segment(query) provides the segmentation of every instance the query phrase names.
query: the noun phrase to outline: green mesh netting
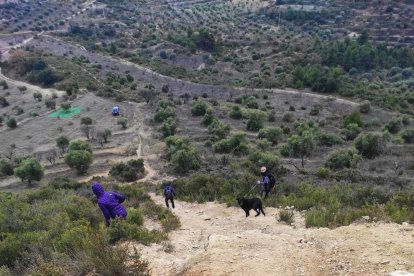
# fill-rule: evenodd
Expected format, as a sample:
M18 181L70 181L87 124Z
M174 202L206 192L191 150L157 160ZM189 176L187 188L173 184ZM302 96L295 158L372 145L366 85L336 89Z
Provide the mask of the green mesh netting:
M59 117L60 118L68 118L72 117L77 114L81 113L81 108L79 107L73 107L66 111L65 111L61 108L58 110L49 115L49 117L55 118Z

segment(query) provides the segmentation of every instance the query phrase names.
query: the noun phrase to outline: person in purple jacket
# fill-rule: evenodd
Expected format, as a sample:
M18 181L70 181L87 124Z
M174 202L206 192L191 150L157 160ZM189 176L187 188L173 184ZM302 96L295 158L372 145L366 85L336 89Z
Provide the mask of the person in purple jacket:
M111 217L112 218L120 217L126 220L127 214L126 210L121 203L125 201L125 196L114 192L113 191L105 192L103 187L98 181L92 185L92 190L97 197L98 201L98 205L100 208L105 218L106 225L109 226Z

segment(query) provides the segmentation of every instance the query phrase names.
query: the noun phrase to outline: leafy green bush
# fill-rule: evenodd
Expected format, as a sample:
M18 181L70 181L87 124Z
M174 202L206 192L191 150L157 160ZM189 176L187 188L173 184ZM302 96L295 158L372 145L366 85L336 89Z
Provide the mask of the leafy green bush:
M294 113L290 112L285 112L283 115L283 116L282 120L287 123L289 123L293 122L295 118Z
M214 142L225 138L229 133L230 131L230 126L221 122L217 119L214 119L208 127L208 132L210 136L210 140Z
M329 177L331 173L330 169L325 167L320 167L322 168L319 168L317 172L317 176L320 178L325 179Z
M395 117L391 119L392 120L388 122L384 129L389 131L390 133L395 134L399 132L401 130L402 126L402 118L400 117Z
M258 131L263 128L263 114L262 114L258 112L252 112L249 114L249 118L247 124L247 130L254 131Z
M132 208L128 208L127 211L128 215L127 217L127 221L128 223L140 226L142 226L144 222L144 217L142 211L141 211L138 209Z
M343 124L343 128L345 128L349 125L351 124L355 124L359 126L360 127L362 126L362 122L360 117L360 113L356 111L354 111L344 118Z
M183 137L177 136L170 136L166 138L166 143L169 149L168 154L169 159L174 168L176 172L181 173L185 173L191 170L195 170L200 167L199 158L197 149L192 145L190 143L188 139Z
M272 127L270 128L264 128L259 131L258 138L264 138L271 142L272 142L273 145L279 143L283 135L283 132L281 128L276 127Z
M81 150L86 151L90 153L92 153L92 149L88 143L84 141L78 140L71 142L68 148L68 151L77 150Z
M128 182L132 182L144 177L145 170L144 166L144 162L143 159L137 159L135 160L129 160L126 164L122 162L114 165L111 169L109 173L109 175L110 175L120 181Z
M243 114L242 111L239 106L233 106L231 111L230 113L230 117L234 119L241 119L243 118Z
M317 138L318 139L318 143L321 147L322 146L333 147L331 146L342 144L342 139L336 135L331 133L327 133L323 132L324 133L320 133Z
M354 149L341 149L331 154L326 162L326 167L336 170L337 169L349 168L354 167L359 160L360 158Z
M173 107L169 106L163 108L160 106L157 110L155 116L154 115L154 120L159 123L166 121L169 118L174 118L176 117L176 113Z
M226 139L223 139L219 141L213 145L214 151L220 153L233 153L237 155L241 154L239 155L247 154L249 150L248 141L247 141L245 133L239 132L237 132L230 137Z
M348 124L341 132L341 133L347 141L348 140L353 140L359 135L362 130L357 124L350 123L352 124Z
M163 135L164 138L174 135L175 135L177 127L178 127L177 120L175 117L168 117L166 120L165 119L161 128Z
M209 108L204 115L202 120L202 124L205 126L209 126L215 119L216 121L216 117L214 115L213 110Z
M368 133L366 134L360 134L356 139L354 142L355 147L361 155L365 157L370 159L374 158L379 155L384 151L385 147L385 141L383 135L380 133Z
M201 116L205 115L206 112L208 108L207 104L202 100L200 98L193 103L191 108L191 112L193 116Z
M250 96L248 97L243 100L243 104L247 107L251 109L258 109L259 106L257 102L256 97L252 96Z
M280 210L279 212L279 216L278 220L279 222L282 221L289 225L292 225L290 224L294 223L294 214L292 210Z

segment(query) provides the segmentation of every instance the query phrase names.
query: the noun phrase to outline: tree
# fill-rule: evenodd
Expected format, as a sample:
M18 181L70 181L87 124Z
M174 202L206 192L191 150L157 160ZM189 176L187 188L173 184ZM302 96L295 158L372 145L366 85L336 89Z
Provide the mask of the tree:
M175 135L177 127L177 119L174 117L168 117L164 122L162 126L162 130L164 138L170 136Z
M30 184L31 186L32 181L40 181L44 175L44 171L42 167L38 161L32 158L26 158L20 163L18 167L14 169L14 174L22 180L20 181L27 182L29 186Z
M82 117L81 120L81 129L82 131L85 135L88 140L90 139L91 129L92 129L91 124L92 126L93 122L92 118L88 117Z
M360 157L355 150L356 149L342 149L331 154L326 162L325 166L331 169L337 169L350 168L356 165L360 158Z
M67 136L63 135L61 136L56 139L56 142L57 148L58 146L61 152L61 154L65 153L66 150L69 144L69 140Z
M105 129L102 131L98 131L97 136L98 140L101 145L102 147L103 145L103 143L107 143L108 142L108 138L112 135L112 133L110 129Z
M345 140L354 140L359 134L362 130L357 124L351 123L352 124L348 124L341 132L341 133L344 137Z
M301 158L302 170L304 167L304 158L310 156L315 147L315 141L314 137L310 131L306 130L301 133L301 135L292 135L288 140L286 145L282 148L281 153L283 156L290 157L297 157Z
M65 156L65 163L71 168L77 169L76 170L78 174L85 174L89 168L92 163L92 153L86 150L69 150Z
M139 95L145 100L146 104L152 103L155 98L156 98L157 94L156 92L150 89L144 89L139 92Z

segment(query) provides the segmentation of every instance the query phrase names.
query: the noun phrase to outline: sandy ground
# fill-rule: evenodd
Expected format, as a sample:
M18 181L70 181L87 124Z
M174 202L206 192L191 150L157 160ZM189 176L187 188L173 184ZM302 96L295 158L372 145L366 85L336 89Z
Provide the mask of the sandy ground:
M295 223L291 226L277 221L278 209L265 207L266 216L244 218L244 211L238 208L227 208L223 205L215 203L197 204L176 201L176 208L172 211L181 219L182 227L170 234L171 244L144 246L136 244L130 245L141 248L143 257L150 261L153 275L387 275L398 270L414 272L414 226L407 224L402 225L383 223L358 223L334 229L320 228L305 228L303 216L299 213L295 213ZM163 204L163 197L151 195L158 204Z

